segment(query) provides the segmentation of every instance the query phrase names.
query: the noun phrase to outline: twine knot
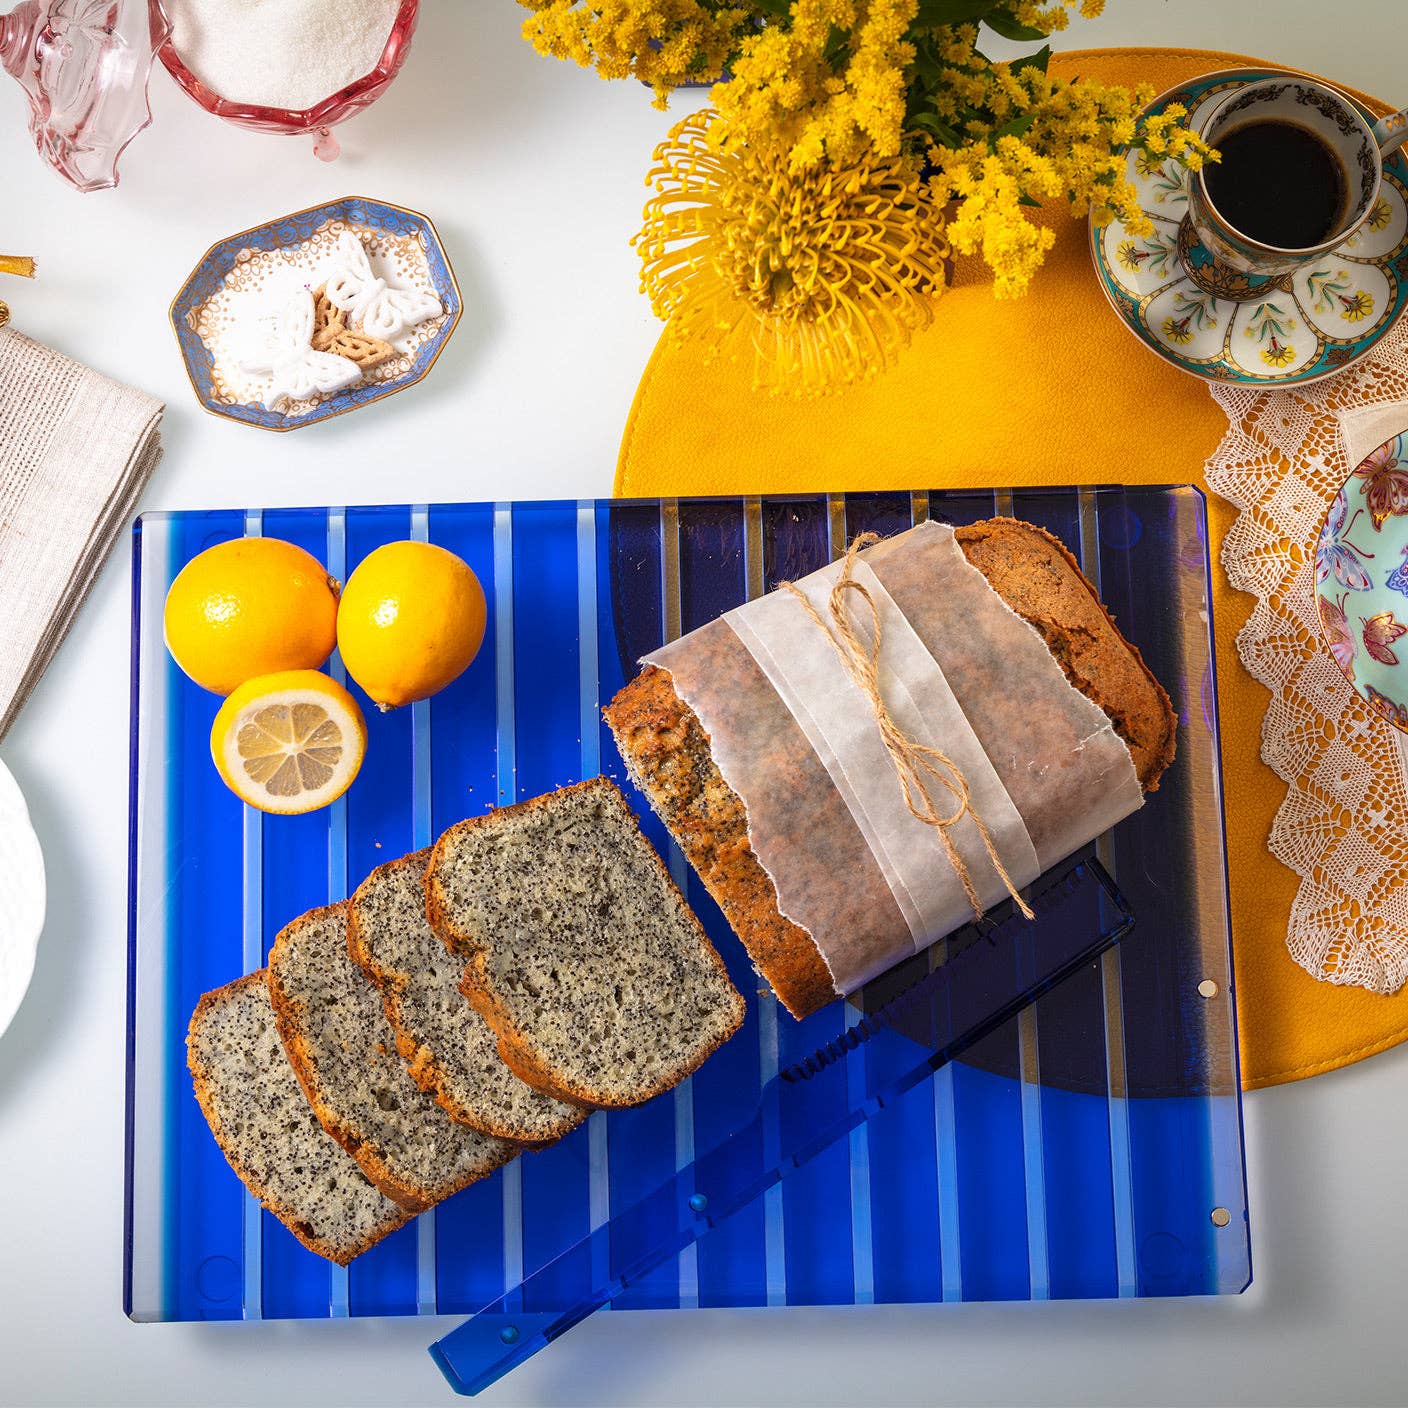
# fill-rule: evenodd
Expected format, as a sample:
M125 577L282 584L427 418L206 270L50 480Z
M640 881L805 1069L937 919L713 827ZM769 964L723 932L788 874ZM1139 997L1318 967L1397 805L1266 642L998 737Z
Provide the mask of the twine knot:
M789 580L778 585L792 594L836 651L849 676L866 696L899 782L907 808L916 819L937 831L947 856L978 919L985 913L967 866L948 833L967 815L973 820L992 864L1021 913L1029 920L1034 917L998 855L986 825L973 806L969 785L960 767L940 749L928 747L909 737L894 719L880 691L879 674L883 631L878 608L867 586L853 576L858 553L880 539L878 533L859 534L849 545L841 572L831 590L828 603L829 626L802 591ZM858 595L870 611L873 638L868 648L853 625L845 608L848 593ZM932 789L935 784L947 790L954 802L950 811L941 814Z

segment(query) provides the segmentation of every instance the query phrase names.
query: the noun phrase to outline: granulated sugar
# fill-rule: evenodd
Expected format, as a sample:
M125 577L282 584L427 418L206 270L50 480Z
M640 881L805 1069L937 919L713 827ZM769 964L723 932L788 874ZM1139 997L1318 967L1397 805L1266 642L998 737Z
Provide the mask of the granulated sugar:
M308 109L372 70L382 55L401 0L166 0L166 8L173 24L172 44L190 71L217 95L234 102L296 110Z

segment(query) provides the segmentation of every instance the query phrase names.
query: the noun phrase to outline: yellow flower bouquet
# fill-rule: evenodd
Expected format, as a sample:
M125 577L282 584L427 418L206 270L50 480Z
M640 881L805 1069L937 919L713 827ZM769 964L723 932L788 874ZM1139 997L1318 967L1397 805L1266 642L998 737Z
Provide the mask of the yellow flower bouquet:
M710 108L684 118L655 152L642 228L633 240L642 260L642 287L673 336L752 350L757 386L798 394L823 392L871 377L886 368L930 319L950 254L981 255L993 272L996 297L1024 294L1055 237L1029 211L1046 200L1064 199L1073 216L1122 221L1136 235L1147 229L1125 170L1125 147L1193 168L1213 154L1184 127L1177 105L1140 121L1153 92L1050 77L1048 44L1015 61L991 61L979 48L984 32L1033 44L1066 27L1072 7L1087 17L1100 12L1100 0L750 0L519 0L530 11L524 34L540 52L596 68L603 78L634 77L652 87L660 107L677 87L712 85Z

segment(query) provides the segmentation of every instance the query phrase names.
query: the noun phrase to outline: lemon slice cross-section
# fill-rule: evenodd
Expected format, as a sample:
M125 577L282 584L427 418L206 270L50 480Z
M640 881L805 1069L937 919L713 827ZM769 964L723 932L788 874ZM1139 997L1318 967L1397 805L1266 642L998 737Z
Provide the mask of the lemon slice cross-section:
M263 811L286 814L305 813L327 805L347 790L362 764L366 738L365 720L356 702L343 686L317 671L301 670L258 676L235 689L218 712L211 734L212 757L223 780L242 800Z

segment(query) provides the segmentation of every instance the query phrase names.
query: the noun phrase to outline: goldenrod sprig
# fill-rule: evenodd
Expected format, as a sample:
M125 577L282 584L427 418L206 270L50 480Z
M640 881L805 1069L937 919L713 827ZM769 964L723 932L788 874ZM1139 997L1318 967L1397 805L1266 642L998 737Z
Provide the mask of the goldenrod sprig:
M531 0L519 0L532 11L524 30L539 50L595 67L604 77L632 76L652 86L660 105L681 84L710 85L715 112L686 119L659 151L640 237L644 287L675 333L720 341L750 319L761 381L812 388L855 379L887 364L927 317L949 251L980 255L992 269L998 297L1023 294L1054 240L1052 228L1033 219L1031 208L1056 199L1102 224L1118 218L1136 235L1148 231L1125 163L1130 146L1145 177L1171 166L1194 168L1216 155L1183 126L1177 106L1141 121L1153 91L1052 77L1047 37L1067 27L1071 14L1098 15L1101 0ZM1013 62L993 62L979 46L990 35L1041 46Z

